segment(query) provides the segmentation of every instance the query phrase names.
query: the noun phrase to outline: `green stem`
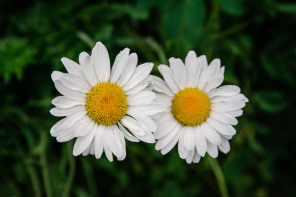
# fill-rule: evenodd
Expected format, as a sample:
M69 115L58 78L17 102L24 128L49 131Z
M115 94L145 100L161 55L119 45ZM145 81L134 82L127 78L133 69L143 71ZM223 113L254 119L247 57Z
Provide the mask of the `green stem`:
M41 139L42 149L40 153L40 161L41 165L42 173L44 184L46 195L47 197L51 197L52 195L51 185L50 182L49 169L48 169L46 153L47 147L47 138L48 134L43 130L41 130Z
M227 187L224 175L220 166L217 160L210 157L207 157L208 160L210 164L215 176L219 187L220 193L222 197L229 197L227 189Z
M26 167L31 180L34 193L36 197L41 197L41 193L40 188L42 187L40 187L37 173L33 166L29 160L29 158L26 158L24 155L23 159L24 158L25 165Z
M73 141L72 143L68 143L69 162L69 168L70 166L69 174L65 187L64 191L62 196L64 197L68 197L70 193L71 189L75 174L75 168L76 166L74 157L72 154Z

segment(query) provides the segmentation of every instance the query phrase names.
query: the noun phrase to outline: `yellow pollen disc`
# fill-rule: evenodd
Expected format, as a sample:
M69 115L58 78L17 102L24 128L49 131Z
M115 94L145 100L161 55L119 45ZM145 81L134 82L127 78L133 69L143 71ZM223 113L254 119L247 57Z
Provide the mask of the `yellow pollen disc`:
M99 124L106 125L110 125L115 124L121 120L125 115L128 107L127 100L126 96L123 90L117 84L109 82L103 82L93 87L87 95L86 100L86 107L89 117Z
M210 101L208 97L205 93L201 91L197 88L185 88L185 89L178 92L175 96L173 100L172 108L172 112L176 120L182 124L186 126L193 126L200 125L208 118L210 111Z

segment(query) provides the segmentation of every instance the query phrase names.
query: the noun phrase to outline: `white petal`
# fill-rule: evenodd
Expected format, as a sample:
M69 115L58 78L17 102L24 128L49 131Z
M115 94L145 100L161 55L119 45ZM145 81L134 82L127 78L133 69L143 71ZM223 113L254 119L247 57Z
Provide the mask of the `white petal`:
M52 100L52 104L56 106L56 107L63 108L69 108L79 105L85 105L86 100L82 99L78 100L74 100L66 97L64 96L59 96L57 97Z
M73 90L77 90L82 92L84 93L88 93L92 87L90 85L80 78L74 75L68 74L64 74L61 78L57 79L60 81L68 88Z
M223 101L232 101L237 100L246 102L243 100L245 100L245 96L243 94L239 93L240 94L237 94L233 96L216 96L210 99L211 103L215 103Z
M140 142L138 141L140 140L135 137L124 128L121 123L118 123L119 127L121 132L123 133L124 137L130 141L135 142Z
M130 130L129 131L136 135L140 136L144 136L145 134L145 132L140 126L136 120L128 116L126 116L122 118L121 123L126 127Z
M173 97L167 96L167 95L162 93L158 93L157 95L156 93L156 98L154 100L155 103L160 103L164 105L164 106L169 108L173 105L172 104Z
M193 150L195 147L195 140L194 127L189 127L185 126L183 130L184 134L184 145L187 150Z
M174 95L174 93L169 88L165 82L165 81L160 78L156 76L151 76L153 75L149 76L149 78L152 82L153 89L154 89L159 92L161 92L169 96L173 97Z
M180 129L180 124L177 124L175 127L170 130L169 134L158 140L155 147L156 150L159 150L163 148L169 144L171 141L172 143L172 141L179 131Z
M158 123L158 131L154 134L156 139L159 139L164 137L170 133L171 131L172 130L178 126L179 124L174 118L173 116L166 115L165 118L161 117L158 122L158 120L156 120Z
M234 111L228 112L228 114L234 116L234 117L238 117L242 115L243 114L243 110L238 110Z
M187 79L186 86L189 87L197 87L193 85L195 80L197 81L195 84L196 86L197 84L200 72L201 67L197 65L198 61L197 57L194 51L190 51L187 56L185 62L185 64L187 72Z
M211 157L216 158L218 155L218 151L217 146L208 141L207 142L207 152Z
M76 113L68 115L65 119L65 120L60 126L63 128L69 128L73 125L75 124L73 123L78 123L78 121L82 120L82 119L87 113L85 109L84 111L80 111Z
M185 88L186 84L186 70L184 64L181 60L182 59L169 58L171 72L173 76L175 81L181 90Z
M171 71L168 66L164 65L160 65L158 68L159 71L163 77L167 85L175 94L179 92L179 90L180 90L175 81L171 72Z
M224 76L225 67L223 67L225 66L221 67L219 73L217 74L222 75Z
M220 144L221 142L221 138L220 136L215 129L210 126L209 125L207 122L204 122L201 126L201 130L203 133L207 140L216 145Z
M51 109L50 112L53 115L58 117L67 116L71 114L76 113L80 111L86 110L85 107L86 106L79 105L77 106L76 106L69 108L60 108L56 107Z
M66 119L64 119L66 118L62 119L55 124L54 124L50 130L50 134L54 137L57 137L60 126Z
M85 136L81 137L78 137L75 143L73 150L73 155L76 156L80 155L81 153L87 149L94 138L96 131L93 126L91 131Z
M188 164L192 163L192 162L194 155L195 150L190 150L192 151L189 151L187 158L186 156L186 161Z
M224 138L222 138L221 143L218 147L221 152L225 153L225 154L229 152L230 148L230 145L228 140Z
M95 156L98 160L100 158L103 152L103 141L102 134L104 131L104 127L100 125L95 125L96 135L95 134L94 146Z
M232 126L228 124L224 124L218 121L213 119L210 117L208 118L207 118L206 122L212 127L220 133L224 135L233 135L237 132L236 131Z
M119 157L122 153L121 144L120 139L115 127L118 127L116 126L108 126L109 131L104 134L107 136L108 145L111 151L115 156Z
M124 91L127 91L131 89L137 85L141 82L146 78L147 78L151 71L153 67L153 63L144 63L146 64L142 64L138 66L137 66L135 71L131 78L129 80L122 88Z
M82 121L78 124L77 125L73 132L75 136L76 137L80 136L84 136L88 134L93 128L96 123L91 119L87 116L85 116L80 120Z
M239 93L240 92L240 88L238 86L232 85L225 85L223 86L222 86L214 90L209 94L209 98L213 98L215 96L233 96Z
M208 93L215 88L216 88L223 82L224 78L224 77L220 75L216 75L218 76L214 77L209 81L207 83L203 90L206 93Z
M53 71L51 75L51 77L53 81L54 82L64 76L66 73L63 73L59 71Z
M187 151L185 147L184 146L184 142L183 144L184 140L184 136L183 127L182 125L180 128L179 134L180 133L178 145L178 151L180 158L185 159L188 155L188 149Z
M150 82L145 80L141 82L137 85L131 89L125 92L126 95L130 95L135 94L143 90L148 86Z
M197 85L198 89L203 90L206 85L208 82L209 81L213 78L213 75L215 67L214 66L210 66L205 69L207 70L204 70L201 74L198 85L198 87Z
M110 61L108 52L106 48L101 42L97 42L95 46L92 51L92 55L91 56L92 62L97 79L97 81L102 82L108 82L110 78Z
M244 107L245 105L246 104L242 101L237 101L237 100L235 101L222 102L216 103L212 103L211 106L211 111L220 112L226 112L235 111L240 109Z
M157 126L153 120L148 116L141 114L128 114L138 121L138 123L145 131L150 132L155 132L157 130Z
M122 133L118 127L117 126L118 135L121 137L119 137L121 144L120 142L121 146L122 154L118 157L116 158L120 161L121 161L125 159L126 155L126 146L124 137Z
M95 86L100 81L98 81L94 70L93 65L91 58L86 52L82 52L81 54L80 52L79 59L80 64L83 68L83 73L85 77L92 86Z
M130 106L127 110L127 114L135 114L140 113L140 114L142 113L149 116L159 113L163 112L166 108L164 105L155 103L155 104L144 105L138 106Z
M207 144L206 143L206 139L200 127L196 127L196 129L194 133L195 135L195 141L196 149L199 155L204 156L206 152L206 148Z
M156 94L150 91L143 91L136 94L130 95L127 96L127 101L128 105L143 105L151 103L155 98L156 96Z
M196 150L194 153L193 159L193 163L198 163L199 162L201 157L197 152Z
M191 72L190 73L192 74L190 74L193 79L191 83L191 86L189 87L196 87L198 86L201 75L204 69L207 68L207 60L205 56L203 55L199 57L198 57L194 66L193 64L191 68L189 71L189 67L187 73Z
M144 136L137 136L136 134L137 138L138 138L142 141L148 143L155 143L155 139L152 133L148 132L146 132Z
M176 132L176 133L170 141L166 146L162 148L161 153L161 154L165 155L166 154L170 151L171 151L174 146L175 146L179 139L180 132ZM180 128L175 128L178 129Z
M130 50L127 48L126 48L117 55L113 65L111 73L110 82L115 83L117 82L120 77L121 74L127 60L128 59Z
M213 66L214 71L213 72L213 76L215 76L219 74L221 63L220 59L215 59L210 63L209 67Z
M121 72L121 74L119 80L115 83L117 84L121 87L123 87L126 83L131 77L135 71L138 60L138 57L136 53L132 53L128 58L125 64L124 68Z
M237 125L238 122L237 119L227 113L223 113L211 112L210 117L223 123L234 125Z
M54 83L55 86L58 91L58 92L67 97L70 98L77 100L78 99L86 99L86 94L81 92L82 91L78 91L70 89L64 85L63 85L61 81L57 80Z
M75 75L77 76L81 76L82 72L81 74L81 67L75 62L67 58L63 57L61 60L69 74Z
M104 150L106 156L109 161L112 162L113 160L113 156L111 151L108 145L108 140L107 136L108 137L107 135L109 131L109 127L107 126L102 127L105 129L103 129L104 131L102 133L102 138Z
M58 135L56 139L58 142L65 142L70 140L74 138L75 136L71 129L64 129L60 130Z

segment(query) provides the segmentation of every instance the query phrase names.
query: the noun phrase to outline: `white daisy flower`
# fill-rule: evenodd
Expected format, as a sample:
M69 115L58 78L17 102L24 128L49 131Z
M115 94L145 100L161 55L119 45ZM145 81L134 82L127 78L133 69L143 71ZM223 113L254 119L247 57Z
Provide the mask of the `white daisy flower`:
M248 100L244 95L240 93L240 87L232 85L226 85L218 87L224 81L224 67L220 67L220 59L215 59L208 66L206 57L204 55L197 58L195 52L190 51L187 56L184 64L180 59L170 58L170 67L161 64L158 68L165 81L155 76L150 76L153 83L154 90L158 92L156 101L164 104L166 108L165 112L155 118L158 129L154 134L155 138L157 139L156 150L161 150L161 154L166 154L178 143L178 151L181 158L186 159L187 163L199 163L200 157L204 157L206 152L215 159L218 155L218 149L225 154L230 150L229 141L236 132L232 125L238 124L236 117L241 116L243 112L242 109Z
M112 69L110 69L110 61L107 48L99 41L92 50L92 55L90 56L85 52L80 53L79 58L79 64L69 59L65 58L61 59L68 73L64 73L57 71L52 72L52 79L56 88L63 96L59 96L52 100L52 104L57 106L50 110L51 114L58 117L66 116L52 127L50 132L52 136L56 137L58 142L65 142L77 137L73 151L73 155L85 155L92 154L99 159L104 151L109 161L113 161L113 153L119 161L124 159L126 155L125 138L134 142L141 140L148 143L156 142L152 133L158 128L150 116L160 112L164 108L154 102L156 94L146 88L148 84L147 78L153 67L153 63L145 63L137 66L138 57L136 53L129 54L129 49L126 48L118 54L113 65Z

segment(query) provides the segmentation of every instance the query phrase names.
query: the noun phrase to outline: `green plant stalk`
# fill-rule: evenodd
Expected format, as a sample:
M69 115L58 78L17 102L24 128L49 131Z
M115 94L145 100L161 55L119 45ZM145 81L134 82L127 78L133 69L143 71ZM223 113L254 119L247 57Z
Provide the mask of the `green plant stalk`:
M207 159L208 160L213 171L217 181L221 196L224 197L229 197L229 195L227 189L226 181L225 180L224 175L220 166L217 160L212 158L208 156Z
M42 148L40 156L40 163L41 165L43 178L46 195L47 197L51 197L52 196L52 192L49 173L47 162L46 152L47 148L47 136L48 134L43 130L41 130L41 138Z
M68 197L70 194L71 189L73 182L75 174L75 170L76 166L74 156L73 158L72 152L73 142L69 143L68 142L68 147L69 163L69 168L70 166L69 174L65 187L65 189L64 189L62 197Z
M42 187L40 187L37 173L30 161L30 158L26 158L24 155L24 159L25 165L27 169L29 175L31 179L33 189L34 193L35 196L37 197L41 197L41 193L40 188Z

